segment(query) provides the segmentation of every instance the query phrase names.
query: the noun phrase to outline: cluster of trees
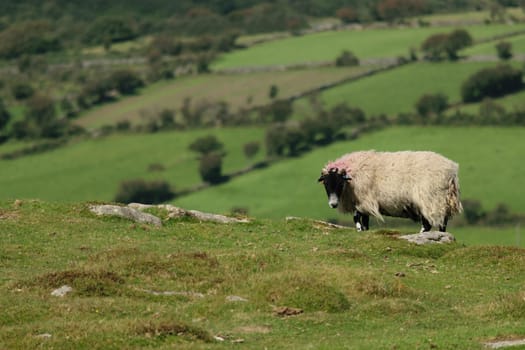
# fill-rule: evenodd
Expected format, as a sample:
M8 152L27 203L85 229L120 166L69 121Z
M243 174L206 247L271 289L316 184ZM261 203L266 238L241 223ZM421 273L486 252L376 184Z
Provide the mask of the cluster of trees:
M432 35L429 37L422 43L421 48L426 59L433 61L437 61L445 59L454 60L458 60L458 51L472 44L473 40L470 34L465 29L457 29L450 33L440 33Z
M477 102L482 100L487 97L498 97L521 90L523 87L523 73L520 69L516 69L506 63L495 67L487 68L480 70L470 77L462 84L461 91L462 98L464 102Z
M272 124L267 128L265 139L266 141L266 148L268 156L296 156L303 152L308 150L315 146L328 144L337 140L355 137L355 134L348 134L348 128L357 126L362 124L366 119L364 112L360 109L350 107L344 103L339 104L327 111L322 108L315 99L311 101L316 114L316 117L311 117L301 121L283 121Z
M522 222L525 216L512 213L510 209L506 204L502 203L497 204L495 208L491 210L484 209L480 201L473 199L463 199L462 202L464 210L464 218L467 223L471 225L496 226L501 226Z

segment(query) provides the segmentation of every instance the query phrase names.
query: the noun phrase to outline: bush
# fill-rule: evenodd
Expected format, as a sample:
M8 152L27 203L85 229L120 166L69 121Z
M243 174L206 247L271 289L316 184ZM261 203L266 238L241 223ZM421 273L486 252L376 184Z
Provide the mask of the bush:
M189 149L198 153L204 156L213 152L216 153L223 154L224 144L218 140L216 136L212 135L208 135L197 139L189 145Z
M91 44L103 44L107 46L114 42L124 41L133 39L138 36L138 32L136 24L132 18L118 17L112 17L108 16L106 17L100 17L91 24L84 37L84 42Z
M252 141L254 142L249 142L245 144L244 143L243 149L245 156L250 159L254 157L259 151L260 149L260 143L257 141Z
M0 97L0 130L2 130L9 122L11 118L11 116L4 104L3 100Z
M29 83L23 82L16 82L11 88L12 95L18 100L23 100L31 97L34 93L35 92L33 88Z
M174 192L171 186L166 181L152 181L148 182L142 179L136 179L134 180L128 180L121 183L118 191L115 197L115 201L121 203L126 203L137 202L147 204L158 204L170 200L174 198Z
M54 34L49 23L45 21L28 21L14 24L9 27L0 33L0 58L10 59L19 57L23 55L27 55L40 54L60 49L61 45L58 39Z
M425 53L425 57L430 60L440 60L445 57L451 60L456 60L458 57L457 52L462 49L471 45L473 40L470 34L465 29L458 29L448 34L440 33L432 35L423 42L420 49Z
M335 61L336 66L355 66L359 65L359 59L351 52L346 50L342 52L340 56L336 58L336 63Z
M426 94L420 97L416 104L416 109L418 113L422 116L428 116L433 114L438 115L445 111L448 106L448 97L443 94L440 93L436 94Z
M336 17L342 22L346 24L355 22L359 22L359 14L354 8L350 7L341 7L343 8L339 8L336 12Z
M482 100L487 97L498 97L518 91L523 88L522 75L522 71L505 64L492 68L482 69L471 76L462 84L461 91L462 98L464 102L477 102Z
M215 153L209 153L203 155L200 160L199 168L199 172L203 181L208 182L211 184L216 184L224 181L224 177L222 175L222 155Z
M498 57L502 60L508 60L513 57L512 50L512 44L508 42L504 41L498 42L495 47L497 51Z
M136 90L144 86L143 80L134 71L126 69L122 69L114 72L110 75L108 85L114 88L122 94L126 95L135 94Z

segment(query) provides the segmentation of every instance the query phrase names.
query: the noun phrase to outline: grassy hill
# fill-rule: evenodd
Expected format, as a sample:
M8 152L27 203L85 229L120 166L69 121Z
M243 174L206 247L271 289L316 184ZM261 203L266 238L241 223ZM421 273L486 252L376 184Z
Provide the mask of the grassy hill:
M12 160L0 160L1 173L0 177L1 197L13 199L18 198L36 198L57 201L96 200L112 200L121 181L139 178L150 179L162 179L173 185L177 190L200 183L197 155L187 149L196 138L209 134L214 134L224 143L227 154L222 169L226 173L241 169L262 158L264 154L263 129L257 128L229 129L199 130L195 131L132 135L121 134L103 138L86 140L72 144L54 151ZM243 153L243 144L252 141L260 141L262 150L254 160L248 162ZM166 170L159 172L147 171L151 164L161 164Z
M250 108L270 103L269 92L271 85L275 85L279 88L278 98L286 98L316 87L357 75L374 67L333 68L335 67L324 68L279 72L265 72L236 75L204 75L183 77L170 82L161 82L148 87L138 95L126 98L114 103L103 105L80 116L76 122L85 127L98 127L102 125L110 125L126 119L134 124L144 122L144 115L149 115L157 113L163 109L170 109L179 110L182 106L185 98L191 98L193 106L197 105L203 101L216 102L224 101L228 103L231 110L236 111L240 108Z
M446 245L417 246L397 239L392 231L358 234L351 230L335 230L308 221L258 220L250 224L224 225L187 221L167 221L163 227L149 227L118 219L96 217L88 211L86 204L61 205L38 201L6 202L0 203L0 262L2 269L0 280L0 348L11 349L47 348L74 349L124 348L129 349L230 349L235 346L250 349L330 348L375 349L401 348L482 349L487 341L523 338L525 250L511 247L465 246L462 242ZM72 287L73 291L63 297L52 296L51 291L64 285ZM302 313L292 316L278 316L287 308L301 309Z
M418 50L422 42L429 36L436 33L449 33L457 27L422 27L420 28L394 28L323 32L304 36L287 38L256 45L244 50L237 50L223 55L212 65L212 69L222 69L238 67L257 66L285 65L321 61L333 61L344 50L350 50L360 59L408 56L410 48ZM475 40L487 38L525 28L525 24L518 24L514 26L495 24L490 26L484 25L467 26L467 29Z

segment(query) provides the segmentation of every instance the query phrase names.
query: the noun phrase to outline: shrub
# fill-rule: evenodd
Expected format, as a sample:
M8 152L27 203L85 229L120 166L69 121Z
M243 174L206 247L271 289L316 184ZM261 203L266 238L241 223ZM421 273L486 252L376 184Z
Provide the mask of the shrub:
M354 22L359 22L359 14L354 8L350 7L341 7L343 8L339 8L336 12L336 17L346 24Z
M132 18L105 16L107 17L100 17L91 24L84 37L85 42L93 44L101 44L110 45L112 42L116 42L128 40L135 38L138 34L138 32L136 24Z
M60 49L61 45L58 39L53 32L50 23L45 21L36 20L17 23L0 32L0 58L12 59L25 55L40 54Z
M440 60L445 57L451 60L454 60L458 58L457 52L462 49L472 44L472 37L465 29L458 29L449 34L441 33L432 35L425 40L421 46L421 50L425 53L425 57L430 60Z
M416 109L418 113L422 116L428 116L432 114L440 115L448 106L448 97L443 94L439 93L437 94L426 94L420 97L416 104Z
M2 130L9 122L11 118L11 116L4 104L3 100L0 97L0 130Z
M208 135L197 139L189 145L189 149L198 153L204 156L204 155L212 153L212 152L222 154L224 146L224 144L218 140L216 136L212 135Z
M222 175L222 155L215 153L209 153L203 155L200 160L199 168L199 172L203 181L208 182L212 184L216 184L224 181L224 177Z
M137 179L133 180L129 180L121 182L119 189L115 197L115 202L126 203L137 202L147 204L156 204L164 202L174 198L174 192L171 186L166 181L152 181L148 182L142 179Z
M464 102L475 102L480 101L486 97L497 97L518 91L523 88L522 75L522 71L505 64L496 67L483 69L475 73L471 76L462 84L461 91L462 98Z
M135 94L136 90L144 86L143 80L134 71L127 69L122 69L114 72L110 75L108 85L114 88L122 94L124 95Z
M513 57L512 50L512 44L508 42L504 41L498 42L495 47L497 51L498 57L502 60L508 60Z
M245 144L244 143L243 150L246 157L251 159L252 158L259 152L260 148L260 143L257 141L252 141L254 142L249 142Z
M346 50L341 53L341 55L336 58L336 63L335 61L336 66L355 66L359 65L359 59L351 52Z
M278 94L279 90L277 86L273 84L270 86L269 93L269 98L272 99L276 98Z
M12 95L18 100L23 100L31 97L34 93L35 92L33 88L29 83L23 82L16 82L11 88Z

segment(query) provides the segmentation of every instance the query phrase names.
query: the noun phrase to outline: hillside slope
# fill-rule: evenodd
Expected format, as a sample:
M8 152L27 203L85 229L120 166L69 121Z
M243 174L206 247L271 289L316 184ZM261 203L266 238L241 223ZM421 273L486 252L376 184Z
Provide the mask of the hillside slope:
M360 235L350 230L333 229L307 221L257 220L250 224L229 225L207 224L186 220L165 222L163 227L149 227L118 219L98 217L88 211L86 204L60 205L37 201L4 202L0 203L0 265L2 269L0 280L0 349L50 348L71 349L100 349L115 348L138 349L231 349L233 345L248 349L273 348L388 349L397 348L482 349L485 341L524 338L523 320L524 310L525 249L498 247L465 247L461 242L446 245L416 246L397 239L394 232L370 232ZM50 293L65 284L73 289L61 298Z

